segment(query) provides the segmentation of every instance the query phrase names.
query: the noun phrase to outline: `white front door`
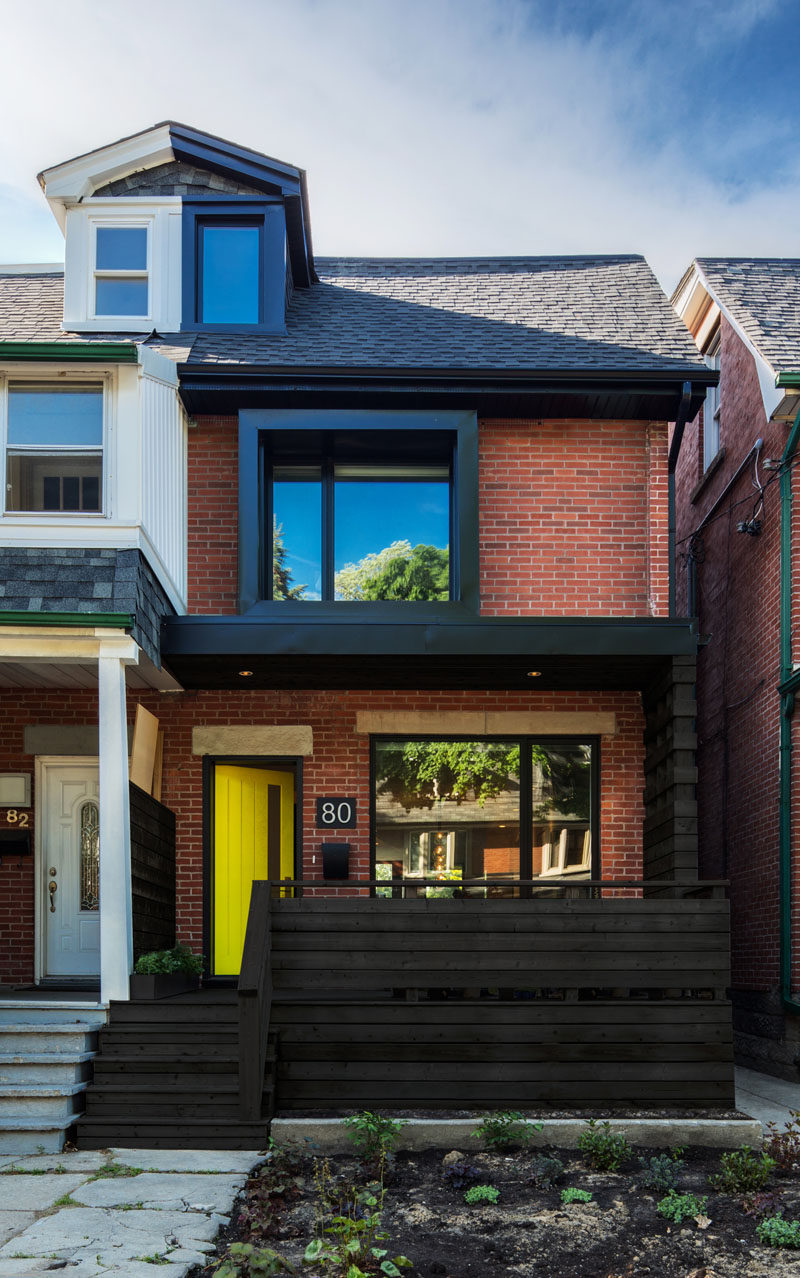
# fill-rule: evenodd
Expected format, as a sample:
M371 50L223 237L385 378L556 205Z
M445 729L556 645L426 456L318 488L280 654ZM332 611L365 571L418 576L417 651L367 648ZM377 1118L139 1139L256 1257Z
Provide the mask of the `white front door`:
M77 760L73 762L41 762L39 815L40 831L39 848L44 920L44 976L49 977L95 976L100 972L99 864L99 784L97 763Z

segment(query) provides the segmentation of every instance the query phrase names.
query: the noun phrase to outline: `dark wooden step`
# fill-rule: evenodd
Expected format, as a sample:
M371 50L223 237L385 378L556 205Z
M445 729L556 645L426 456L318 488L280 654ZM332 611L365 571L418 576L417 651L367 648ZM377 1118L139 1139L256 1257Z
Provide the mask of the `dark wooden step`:
M183 1118L179 1123L167 1123L163 1118L152 1120L137 1118L94 1119L82 1116L77 1125L77 1141L79 1149L104 1149L110 1147L132 1148L265 1150L268 1142L269 1121L249 1123L227 1118L222 1122L202 1119Z
M189 1003L176 1003L171 1000L155 1000L148 1002L112 1003L110 1007L110 1025L114 1026L123 1024L168 1025L193 1024L212 1028L216 1025L238 1024L239 1011L237 1004L224 1002L194 1005Z

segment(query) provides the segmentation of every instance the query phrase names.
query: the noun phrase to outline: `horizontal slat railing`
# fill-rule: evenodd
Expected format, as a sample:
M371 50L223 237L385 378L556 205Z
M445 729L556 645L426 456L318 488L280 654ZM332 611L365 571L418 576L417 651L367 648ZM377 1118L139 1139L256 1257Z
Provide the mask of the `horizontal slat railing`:
M604 896L398 899L368 895L325 895L325 884L302 882L317 893L271 900L273 1023L281 1029L280 1105L287 1107L346 1105L430 1105L568 1103L732 1104L731 1011L725 995L729 977L729 909L722 882L666 881L657 885L685 894L679 897L620 894L654 885L632 880L583 881L581 887L613 891ZM384 882L358 880L353 886L362 891Z
M243 1120L260 1120L272 999L270 884L264 881L254 881L252 889L238 989L239 1015L239 1113Z

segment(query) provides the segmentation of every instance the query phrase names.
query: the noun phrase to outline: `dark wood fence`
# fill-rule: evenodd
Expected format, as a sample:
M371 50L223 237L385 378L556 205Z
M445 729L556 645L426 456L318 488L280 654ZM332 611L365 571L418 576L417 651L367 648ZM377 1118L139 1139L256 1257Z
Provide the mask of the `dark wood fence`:
M251 921L261 952L262 988L248 967L249 1050L262 1053L268 1027L279 1034L277 1103L280 1108L395 1107L496 1107L559 1104L586 1107L600 1104L673 1105L733 1105L733 1072L729 978L729 916L727 900L608 896L592 899L382 899L325 895L271 900L267 884L258 884Z
M176 870L175 866L176 830L175 816L172 811L135 785L130 784L132 900L134 958L151 950L169 948L175 944L176 905Z

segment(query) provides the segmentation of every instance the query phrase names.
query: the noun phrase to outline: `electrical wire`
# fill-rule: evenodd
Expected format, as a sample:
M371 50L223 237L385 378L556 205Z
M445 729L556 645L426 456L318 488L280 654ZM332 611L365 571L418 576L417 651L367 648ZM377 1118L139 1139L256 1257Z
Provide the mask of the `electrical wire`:
M676 547L682 545L697 536L698 532L710 527L720 519L729 516L731 511L742 505L746 504L753 499L749 496L741 498L727 507L722 508L719 513L707 521L702 521L693 531L676 541ZM762 503L764 494L787 468L791 470L800 463L800 452L792 458L787 467L783 466L774 472L760 489Z

